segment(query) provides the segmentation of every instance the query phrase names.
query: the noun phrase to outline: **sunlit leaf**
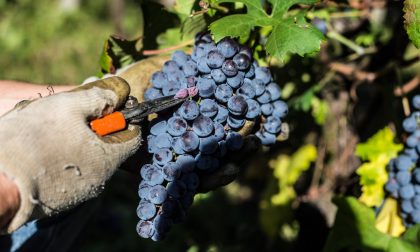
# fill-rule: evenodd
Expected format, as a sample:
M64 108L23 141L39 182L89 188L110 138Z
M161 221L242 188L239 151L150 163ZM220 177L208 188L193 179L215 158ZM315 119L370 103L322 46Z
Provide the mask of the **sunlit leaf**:
M229 2L239 2L245 4L247 10L246 14L236 14L227 16L213 22L209 27L216 41L226 36L237 37L242 41L248 39L250 32L256 27L272 27L271 32L267 39L266 45L266 49L269 54L283 61L289 53L294 53L302 56L306 54L310 54L314 52L319 51L321 42L324 38L323 34L313 26L307 22L302 12L292 15L288 11L291 7L297 4L312 4L317 2L317 0L271 0L272 8L272 12L269 16L263 8L260 0L219 0L218 3Z
M359 199L368 206L379 206L384 199L385 193L383 188L388 179L388 175L386 171L386 167L390 160L396 156L403 146L399 144L394 143L394 133L388 128L384 128L370 138L364 143L359 143L356 147L356 155L366 162L361 165L355 172L360 176L360 183L362 186L362 194Z

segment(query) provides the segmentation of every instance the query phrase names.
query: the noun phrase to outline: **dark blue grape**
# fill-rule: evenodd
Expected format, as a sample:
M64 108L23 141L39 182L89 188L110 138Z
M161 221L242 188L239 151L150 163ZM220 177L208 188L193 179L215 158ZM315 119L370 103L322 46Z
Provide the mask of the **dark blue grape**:
M413 210L410 215L411 218L413 222L417 224L420 223L420 210Z
M201 154L197 155L195 159L196 161L196 167L201 170L212 170L217 169L217 168L219 165L219 161L218 159L214 157L209 155L208 155Z
M413 171L412 175L415 181L420 184L420 168L415 168Z
M204 137L208 136L213 132L214 128L213 121L208 117L200 115L200 116L196 118L193 122L192 128L195 133L197 136Z
M214 135L213 135L216 139L218 141L222 140L225 136L225 130L222 124L215 122L214 123Z
M410 133L414 132L417 128L418 126L416 118L413 117L413 116L407 117L409 118L404 119L403 123L403 127L406 132Z
M161 149L162 148L170 148L172 145L172 140L173 140L170 134L166 133L162 133L158 135L154 138L155 143L157 148Z
M156 121L152 121L152 125L150 129L150 133L156 136L157 135L168 132L167 131L167 125L165 120L161 121L155 120Z
M153 222L154 228L156 231L156 233L160 233L162 235L166 234L170 229L172 225L172 221L168 218L162 215L157 215L154 220Z
M175 136L179 136L186 132L188 126L186 121L183 118L179 117L171 117L168 121L167 126L167 130L170 135Z
M396 178L397 182L402 186L409 184L411 178L411 174L409 172L405 171L399 171L398 173L397 171Z
M240 116L246 114L248 106L247 105L246 99L242 96L238 95L234 96L233 96L228 100L228 104L227 104L229 112L233 114L234 115Z
M243 127L245 123L245 119L243 119L239 117L229 116L227 120L228 125L233 129L239 129Z
M252 53L251 49L247 46L240 46L239 52L237 53L242 54L243 54L247 56L250 60L252 57Z
M166 73L159 71L158 71L154 73L151 78L151 82L154 88L160 89L164 86L168 84L168 78Z
M174 180L176 181L169 182L167 186L167 191L170 196L176 199L181 198L186 192L187 188L185 184L181 181L179 180Z
M164 177L160 170L156 167L153 166L152 168L148 169L147 170L145 173L143 178L146 182L148 184L152 186L160 184L164 181Z
M398 191L399 187L399 186L395 179L391 179L393 180L390 180L386 183L385 188L386 190L392 194L396 193Z
M271 99L272 101L279 99L281 96L281 90L279 86L275 83L271 83L267 85L266 90L270 93Z
M207 55L206 61L207 65L211 68L220 68L222 65L225 59L223 55L218 51L216 50L212 50L214 51L210 51Z
M218 112L215 118L214 117L214 122L220 123L222 124L226 122L228 117L229 112L228 111L224 106L219 105L218 108Z
M265 104L270 102L271 100L272 102L271 98L271 94L266 90L265 90L262 95L261 95L257 97L257 101L261 104Z
M271 80L272 79L271 74L269 69L265 67L256 67L255 70L255 78L258 79L262 80L264 84L268 84Z
M414 197L415 195L415 193L413 185L409 184L407 185L401 186L398 191L399 195L402 199L410 199Z
M177 65L181 66L184 65L189 59L191 57L184 52L182 51L174 51L172 55L172 60L176 62L177 64Z
M264 104L261 105L261 110L262 114L266 116L270 116L271 115L273 111L273 107L272 104L268 103Z
M214 100L210 99L203 99L200 103L200 113L204 116L208 117L212 117L216 115L218 112L218 106L216 102Z
M276 135L272 134L273 133L258 131L255 135L260 139L262 144L265 145L270 145L275 143L276 141Z
M230 98L231 98L233 94L233 90L232 89L229 85L225 84L221 84L216 88L215 95L216 100L222 103L226 103L229 99Z
M211 135L207 137L205 137L200 139L200 143L199 148L200 152L204 154L212 154L217 150L218 146L218 142L215 136Z
M412 200L412 203L415 209L420 210L420 195L416 195Z
M162 92L158 89L154 88L150 88L146 90L144 94L144 98L146 101L155 99L159 98L163 96Z
M166 96L174 95L179 91L181 87L180 84L174 81L169 81L168 84L163 87L162 90L163 95Z
M172 160L173 155L170 149L168 148L161 148L163 149L158 149L153 156L153 159L154 163L159 164L157 165L163 166L168 163L168 162Z
M139 185L138 193L139 197L143 199L147 199L151 185L147 184L147 182L143 180L142 180Z
M155 153L157 150L158 149L156 145L156 141L154 141L156 137L157 136L152 135L148 135L147 138L148 152L151 153Z
M216 89L216 85L214 81L215 80L204 78L199 78L197 83L197 87L199 91L199 95L202 97L206 98L212 96L214 93Z
M401 209L404 213L408 213L408 214L412 212L414 209L413 205L411 200L402 200L401 203Z
M226 81L226 76L221 69L212 69L211 72L211 76L216 83L222 83Z
M254 98L256 94L255 89L252 85L253 84L248 83L244 83L237 91L237 94L240 95L241 95L249 99L250 99Z
M283 118L288 114L288 105L283 101L279 100L272 103L273 107L273 110L272 115L276 117Z
M211 73L211 68L207 65L207 61L205 56L201 57L200 57L197 62L197 67L199 72L207 74Z
M182 66L182 70L185 76L195 76L198 72L198 68L196 64L192 61L188 61L183 65Z
M218 153L220 157L224 157L227 153L228 149L227 150L227 145L225 140L221 140L220 142L219 140L218 146L219 144L218 150L219 152Z
M195 101L191 100L186 100L181 106L178 111L181 117L182 116L184 119L189 120L194 120L199 114L199 107Z
M265 92L265 87L266 89L264 82L263 84L262 80L258 79L254 79L253 81L252 79L252 85L254 88L256 96L260 96L261 95Z
M136 228L136 230L139 236L143 238L151 238L155 231L152 222L148 221L146 221L140 220L137 225Z
M280 132L281 128L281 120L277 117L273 116L269 116L266 121L263 125L264 128L267 132L275 134Z
M163 176L166 181L172 181L176 179L180 176L181 172L181 168L179 164L175 162L168 162L164 167L163 165L162 172Z
M187 152L191 152L197 149L199 145L199 138L196 133L195 133L192 131L186 131L181 137L181 146L183 150Z
M407 138L406 143L407 147L413 148L417 147L416 146L419 142L419 140L417 136L414 135L416 134L413 134L411 135Z
M172 75L175 73L180 72L180 69L178 65L175 61L169 60L170 61L166 61L163 65L162 71L167 74L168 78L171 74Z
M167 196L167 192L165 188L161 185L154 185L149 189L149 193L148 198L152 204L161 204L166 200Z
M182 141L181 137L175 137L173 140L172 144L172 148L175 153L179 155L184 154L185 154L185 152L183 148L182 147Z
M243 84L244 80L244 73L242 72L238 72L235 76L227 78L227 84L233 88L238 88Z
M181 176L180 180L183 181L189 191L193 191L197 189L199 185L199 177L194 173L188 173Z
M418 158L419 158L419 154L417 152L415 148L406 148L403 153L411 158L413 162L417 162Z
M247 70L245 74L245 78L253 78L255 75L255 67L252 65L251 64L248 70Z
M244 141L242 137L239 133L233 131L229 131L227 134L226 139L226 145L229 150L234 151L240 150L242 148Z
M420 110L420 95L415 95L412 100L412 106L418 110Z
M238 72L238 70L236 64L231 60L226 60L223 64L221 69L223 72L227 77L231 77L235 76Z
M254 119L260 116L262 110L260 105L259 104L259 103L252 99L247 99L249 100L246 100L248 108L247 112L245 116L248 119Z
M410 157L405 155L400 155L395 161L396 170L397 169L401 171L407 171L414 165Z
M217 48L222 55L226 58L230 58L232 57L238 52L239 48L238 44L232 39L228 38L224 38L217 43Z
M240 54L236 54L233 58L233 60L239 70L246 70L250 65L250 59L247 55L239 53Z
M182 172L185 173L191 172L194 170L195 164L195 160L193 156L189 155L181 155L177 157L176 163L178 163Z
M148 220L154 217L156 213L156 209L155 205L147 201L141 201L138 206L136 211L139 218L143 220Z

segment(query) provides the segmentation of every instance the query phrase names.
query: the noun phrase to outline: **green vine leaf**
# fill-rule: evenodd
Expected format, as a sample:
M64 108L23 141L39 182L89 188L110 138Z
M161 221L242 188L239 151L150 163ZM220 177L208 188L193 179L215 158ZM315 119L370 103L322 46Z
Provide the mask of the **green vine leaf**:
M247 10L247 14L235 14L224 17L212 23L209 27L216 41L217 41L227 36L236 37L243 41L248 39L251 30L256 27L271 27L272 31L268 37L266 44L266 49L269 54L283 61L288 53L294 53L303 56L314 52L319 51L321 42L324 38L323 34L313 26L307 22L302 11L296 14L292 14L287 11L296 4L313 4L319 0L271 0L272 7L272 14L268 15L263 8L260 0L219 0L218 3L229 2L239 2L245 4Z
M100 57L100 61L101 71L98 75L98 77L102 77L104 74L109 73L114 74L116 70L120 68L130 64L140 59L141 59L140 48L141 38L133 40L127 40L123 38L116 36L111 36L105 41L102 53Z
M327 240L324 252L349 251L358 251L373 252L377 251L398 252L404 251L407 252L411 252L418 251L419 248L412 237L414 235L410 235L410 239L399 239L383 233L375 228L375 215L374 210L359 202L356 198L350 197L336 198L333 202L337 205L338 209L334 225ZM415 235L419 235L414 229Z
M404 10L405 27L407 32L410 39L417 48L420 48L420 4L418 0L406 0L404 1L404 5L403 12Z

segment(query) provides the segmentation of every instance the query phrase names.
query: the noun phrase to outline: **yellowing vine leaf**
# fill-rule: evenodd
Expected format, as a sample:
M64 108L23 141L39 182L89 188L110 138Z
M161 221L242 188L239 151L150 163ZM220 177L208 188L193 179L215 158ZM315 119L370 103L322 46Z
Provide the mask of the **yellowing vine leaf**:
M359 199L362 202L369 206L378 206L382 203L385 194L383 188L388 178L386 170L386 166L392 158L396 157L398 153L403 147L401 144L394 144L394 133L387 127L378 132L365 143L361 143L356 146L356 153L362 160L367 161L358 168L356 172L360 177L360 183L362 186L362 194Z
M292 156L280 155L277 159L269 161L269 166L274 169L274 177L278 179L278 185L279 189L278 193L272 196L271 201L273 205L281 205L286 203L294 199L296 195L293 186L295 184L302 172L306 171L310 166L311 162L315 161L317 155L316 148L312 145L305 145L296 151Z
M212 23L209 27L216 40L217 41L226 36L238 37L243 41L248 38L251 30L255 27L272 27L271 33L268 37L266 44L266 49L269 54L283 60L288 53L295 53L302 56L306 54L312 53L320 49L320 44L324 37L322 33L306 21L304 15L300 12L292 16L288 11L292 6L299 4L312 4L318 2L318 0L268 0L272 5L272 12L269 16L263 8L260 0L218 0L217 3L230 2L239 2L244 4L247 8L247 14L235 14L224 17Z
M399 237L406 230L403 224L403 222L398 213L398 201L392 198L387 198L384 203L376 219L375 226L378 230L382 232L390 235L394 237Z

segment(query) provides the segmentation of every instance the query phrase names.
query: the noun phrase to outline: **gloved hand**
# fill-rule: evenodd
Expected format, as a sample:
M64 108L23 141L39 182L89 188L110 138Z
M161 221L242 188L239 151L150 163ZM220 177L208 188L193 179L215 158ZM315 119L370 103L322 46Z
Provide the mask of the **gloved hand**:
M89 127L88 121L110 113L119 107L123 105L130 91L129 85L122 78L112 77L81 86L71 91L65 92L34 100L20 105L0 118L0 171L16 183L20 194L20 208L6 229L7 232L12 232L29 220L54 214L72 207L98 195L103 188L105 183L122 163L139 148L141 139L139 127L130 125L127 130L121 131L105 137L98 137Z

